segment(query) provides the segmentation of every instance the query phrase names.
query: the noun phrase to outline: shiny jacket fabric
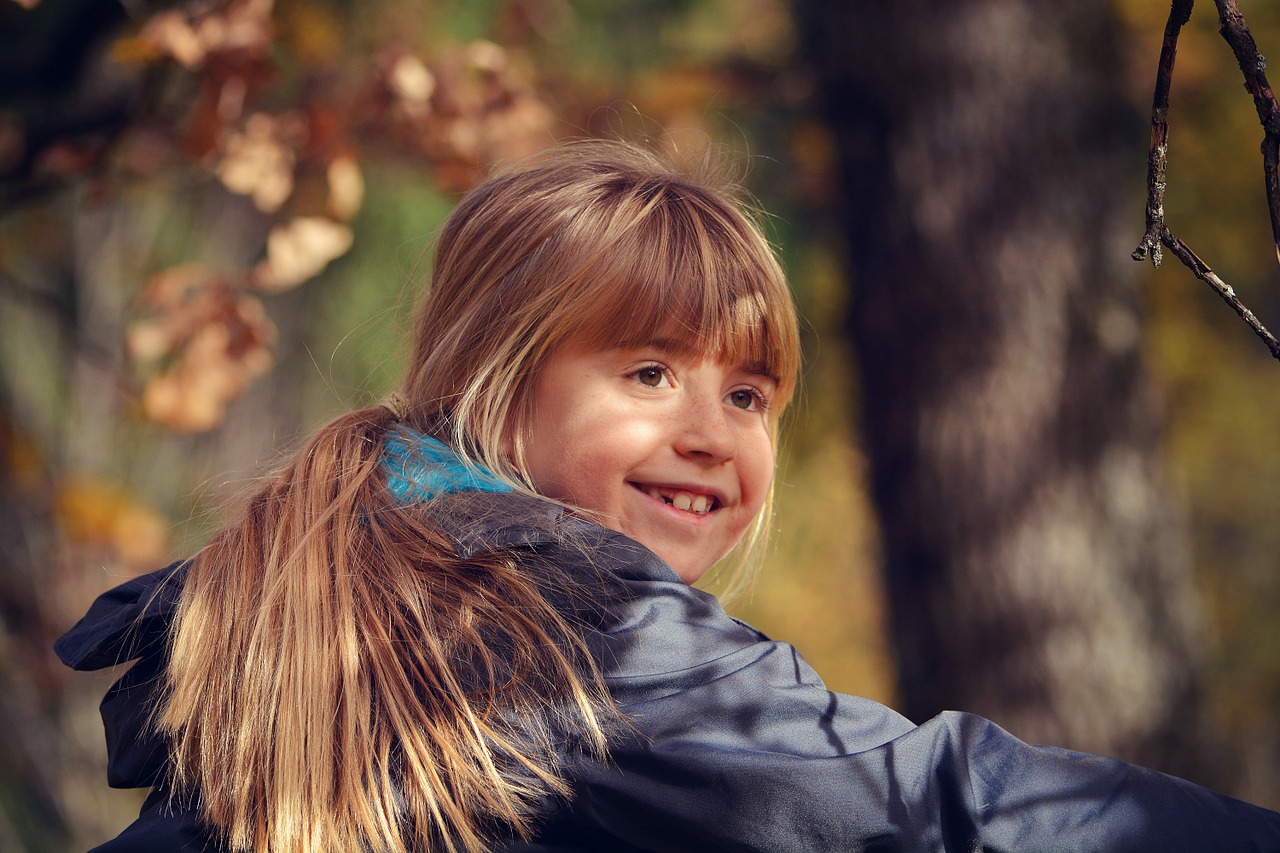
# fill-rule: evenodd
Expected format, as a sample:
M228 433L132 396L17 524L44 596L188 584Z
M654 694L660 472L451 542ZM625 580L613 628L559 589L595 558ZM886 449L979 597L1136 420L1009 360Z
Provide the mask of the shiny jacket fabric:
M1225 797L1184 781L1108 758L1024 744L986 719L950 712L918 726L871 700L829 692L797 651L728 616L714 598L685 585L670 568L635 541L570 515L555 504L516 494L452 495L432 502L434 516L464 557L493 548L513 551L527 570L568 578L591 594L567 593L561 605L573 608L611 692L634 726L614 736L608 763L570 755L571 802L550 801L540 835L531 843L511 842L509 853L592 851L987 851L1054 853L1058 851L1280 851L1280 815ZM137 660L102 701L112 786L160 787L167 762L165 747L145 726L165 663L167 630L176 608L185 568L177 564L107 591L55 648L65 663L80 670ZM200 826L192 808L170 807L162 788L156 787L134 823L98 852L223 850Z

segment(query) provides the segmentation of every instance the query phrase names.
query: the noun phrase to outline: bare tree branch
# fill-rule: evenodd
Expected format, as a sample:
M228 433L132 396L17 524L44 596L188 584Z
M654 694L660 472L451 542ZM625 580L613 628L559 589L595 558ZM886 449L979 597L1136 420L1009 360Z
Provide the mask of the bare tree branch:
M1162 228L1160 237L1162 243L1192 271L1196 276L1210 285L1265 343L1274 357L1280 360L1280 340L1270 333L1250 310L1240 300L1231 286L1226 283L1180 239L1175 236L1166 228Z
M1261 125L1264 130L1264 139L1261 145L1266 193L1274 241L1280 254L1280 181L1276 178L1280 161L1280 107L1265 75L1266 59L1262 57L1238 7L1236 0L1214 0L1219 11L1220 32L1233 51L1244 78L1245 87L1253 97Z
M1146 209L1146 232L1142 241L1133 254L1133 259L1141 261L1150 255L1154 267L1158 267L1162 260L1161 233L1164 228L1164 214L1163 201L1166 184L1166 173L1169 99L1178 38L1181 28L1188 22L1195 0L1174 0L1164 34L1153 100L1148 175L1148 201Z
M1273 356L1280 361L1280 342L1240 300L1234 290L1165 225L1163 204L1166 180L1169 99L1178 38L1192 11L1194 0L1173 0L1164 35L1153 99L1148 170L1148 196L1144 237L1132 254L1135 261L1149 258L1157 268L1162 260L1162 246L1167 248L1199 278L1209 284L1265 343ZM1215 0L1221 25L1220 32L1233 51L1245 79L1245 87L1253 97L1264 132L1262 148L1264 179L1274 242L1280 260L1280 107L1265 75L1265 60L1259 52L1235 0Z

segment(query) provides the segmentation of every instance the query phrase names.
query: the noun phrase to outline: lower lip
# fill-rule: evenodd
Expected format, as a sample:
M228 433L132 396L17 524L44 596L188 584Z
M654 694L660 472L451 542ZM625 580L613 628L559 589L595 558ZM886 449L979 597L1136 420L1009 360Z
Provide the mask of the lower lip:
M664 511L670 516L683 522L691 524L700 524L707 523L712 516L718 511L718 507L700 515L689 511L680 510L660 499L655 498L635 483L627 483L650 504Z

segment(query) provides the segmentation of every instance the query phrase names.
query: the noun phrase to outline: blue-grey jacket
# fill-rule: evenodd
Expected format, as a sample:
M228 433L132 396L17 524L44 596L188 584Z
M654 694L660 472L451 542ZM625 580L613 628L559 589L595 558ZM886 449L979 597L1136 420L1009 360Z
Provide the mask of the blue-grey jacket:
M613 696L635 725L613 737L607 763L576 754L568 758L573 800L549 800L541 831L532 844L510 843L509 851L966 851L1053 853L1057 851L1280 851L1280 815L1221 795L1190 783L1112 759L1023 743L984 718L949 712L918 726L874 701L830 692L797 651L728 616L714 598L684 584L670 568L637 542L569 514L557 505L524 495L463 493L432 501L435 517L463 556L494 549L511 550L528 570L564 573L588 586L604 584L609 594L576 613ZM145 725L165 663L167 629L175 612L186 567L176 564L107 591L55 646L64 663L85 671L136 660L101 703L108 744L110 785L120 787L155 787L165 778L166 749ZM216 840L202 831L193 809L171 808L157 787L132 825L98 851L222 850Z

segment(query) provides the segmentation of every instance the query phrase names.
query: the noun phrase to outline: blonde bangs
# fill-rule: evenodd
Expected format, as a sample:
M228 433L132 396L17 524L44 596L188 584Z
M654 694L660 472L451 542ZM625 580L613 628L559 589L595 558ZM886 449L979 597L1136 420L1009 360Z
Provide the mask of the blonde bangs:
M628 188L644 208L625 217L626 225L603 241L600 234L582 235L593 247L589 261L575 271L584 293L563 336L592 349L659 341L679 352L703 354L733 364L745 365L778 381L777 412L784 408L794 390L800 361L796 317L785 277L767 242L750 221L698 187L665 181L661 186Z

